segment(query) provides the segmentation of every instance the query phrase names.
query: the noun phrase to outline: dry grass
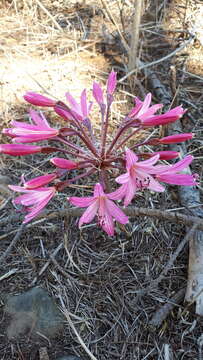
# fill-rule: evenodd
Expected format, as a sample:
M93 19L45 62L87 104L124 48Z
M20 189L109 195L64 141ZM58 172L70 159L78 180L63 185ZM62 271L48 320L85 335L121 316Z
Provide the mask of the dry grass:
M9 342L5 335L8 319L2 316L0 335L0 360L21 359L39 359L38 350L43 347L47 348L51 360L67 352L78 354L84 359L138 360L201 359L201 335L203 331L201 320L194 313L192 305L187 307L182 303L176 305L159 329L151 328L149 323L157 309L174 297L181 288L186 286L188 253L186 247L157 287L150 286L163 270L185 234L185 226L143 217L132 220L126 228L118 228L116 238L110 239L93 224L87 226L80 233L75 218L59 217L45 222L38 220L25 230L7 259L0 267L0 293L19 293L35 285L43 286L55 297L65 316L64 333L57 339L50 339L51 343L41 337L37 343L32 339L23 338L16 342ZM124 75L127 54L121 51L120 42L109 37L118 27L127 40L133 1L106 1L115 23L106 15L104 20L101 6L89 0L76 6L76 1L40 1L47 11L34 0L4 0L0 5L0 43L1 127L7 127L11 119L22 119L28 109L21 97L26 90L41 92L47 91L52 95L64 100L64 94L67 90L78 96L83 88L91 88L92 80L104 81L112 65L116 66L120 76ZM177 92L174 102L182 103L188 108L188 113L183 122L185 132L193 131L197 137L188 149L197 159L192 167L202 176L202 169L198 162L202 155L202 129L203 99L201 93L201 74L188 69L180 54L175 58L159 64L153 68L169 92L171 85L170 65L175 66ZM162 27L167 1L153 3L147 2L145 14L142 20L139 56L144 62L150 62L167 54L183 40L182 36L170 34L170 41ZM44 157L39 155L19 159L2 156L0 160L1 174L8 177L13 183L17 183L23 171L29 177L42 174L48 166ZM114 109L112 131L120 118L127 110L131 93L150 92L150 81L143 73L139 73L137 81L133 78L130 83L120 85ZM170 187L170 191L156 195L148 193L139 195L133 202L138 206L171 210L180 208L176 187ZM20 227L20 222L11 221L10 216L0 235L2 256ZM14 210L7 194L2 194L0 205L2 220L13 214ZM67 207L63 194L48 206L50 210ZM88 22L90 11L93 11L90 33L87 38L83 38L89 28ZM75 187L69 190L75 195L81 194L83 189ZM123 8L124 33L118 7ZM107 39L101 29L103 23L108 27ZM148 292L141 296L139 291L148 288ZM176 0L169 6L178 7ZM98 118L94 120L98 132ZM67 27L62 27L66 19ZM190 54L186 60L189 64ZM89 356L86 347L90 350Z

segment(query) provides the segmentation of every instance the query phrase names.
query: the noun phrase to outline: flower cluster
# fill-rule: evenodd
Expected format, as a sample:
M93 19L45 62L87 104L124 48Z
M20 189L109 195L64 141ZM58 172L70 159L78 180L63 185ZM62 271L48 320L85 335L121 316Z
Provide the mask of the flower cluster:
M61 101L56 101L37 93L27 92L24 98L29 104L45 107L50 107L67 122L67 126L60 128L51 128L43 113L30 110L30 123L15 121L11 122L11 128L3 129L3 133L12 139L13 144L0 144L0 152L15 156L39 153L47 154L54 153L62 153L64 157L53 157L50 161L55 170L48 174L36 177L27 181L22 176L21 181L22 186L14 185L9 185L11 190L23 193L14 200L14 204L21 205L26 214L24 223L28 222L38 215L55 195L76 181L94 175L93 180L97 175L97 182L94 187L93 195L88 197L68 197L67 200L73 205L83 208L87 207L79 221L79 227L90 222L97 216L98 223L108 235L114 236L114 219L122 224L128 223L128 218L114 201L123 200L124 206L128 206L132 201L138 191L146 189L162 193L165 189L162 183L192 186L196 185L196 175L181 173L192 162L193 157L189 155L170 166L162 163L156 164L161 160L168 160L176 158L180 155L174 151L160 151L152 153L144 153L140 151L146 145L157 145L183 142L193 137L192 133L177 134L161 138L151 138L143 142L135 143L127 149L128 142L137 132L147 128L174 122L184 114L185 110L180 106L174 108L162 114L155 114L163 106L159 104L150 106L151 102L151 93L147 95L143 101L136 97L135 105L122 121L111 140L108 134L111 106L114 100L113 96L116 86L116 73L112 71L109 76L107 82L106 95L98 83L94 82L93 87L93 96L99 109L101 120L101 128L99 140L96 136L92 123L90 115L94 102L88 102L86 90L81 93L80 103L69 93L66 94L67 104ZM110 193L109 189L113 179L118 184ZM47 142L53 142L59 146L48 146ZM47 141L44 145L37 145L42 141ZM78 173L71 170L83 170Z

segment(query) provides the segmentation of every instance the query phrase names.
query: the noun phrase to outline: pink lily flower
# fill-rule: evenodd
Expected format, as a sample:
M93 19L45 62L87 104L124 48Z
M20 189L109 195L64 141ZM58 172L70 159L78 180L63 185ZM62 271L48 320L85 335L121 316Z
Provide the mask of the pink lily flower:
M113 200L114 196L124 198L124 206L127 206L132 200L135 194L138 190L142 190L146 188L159 192L163 192L165 188L161 185L150 175L154 173L154 165L159 159L159 155L156 155L151 158L150 159L138 162L138 158L136 154L127 148L126 153L126 165L127 173L123 174L116 178L116 182L123 185L119 189L110 194Z
M178 106L168 111L164 114L158 115L152 115L151 117L145 118L144 117L144 121L142 117L141 121L144 126L152 126L163 125L174 122L180 118L180 117L187 111L183 109L182 106Z
M150 108L150 105L152 96L151 93L148 93L145 98L143 102L137 97L135 97L135 101L136 105L131 111L128 116L133 119L138 119L144 121L144 119L146 119L150 116L154 115L154 113L158 110L164 106L161 104L152 105Z
M176 164L168 166L169 165L159 165L155 166L155 170L154 174L156 174L156 179L163 182L174 185L178 185L193 186L197 185L197 175L195 174L192 175L188 174L180 174L179 172L183 170L188 167L188 166L193 160L193 156L189 155L183 159L177 162Z
M93 85L93 95L96 101L100 106L103 105L104 105L103 91L100 85L96 82L94 82Z
M27 93L23 96L26 101L33 105L43 106L48 107L53 107L56 103L57 102L47 97L37 93L33 92L29 91L31 92L25 92Z
M94 188L94 195L90 197L71 197L67 199L74 205L81 207L88 207L81 217L79 221L79 227L81 227L84 223L88 223L92 221L97 214L98 216L99 224L102 228L108 235L113 236L114 234L114 226L113 217L122 224L126 224L128 221L128 217L121 211L119 207L117 207L111 199L111 194L105 194L103 190L102 185L98 183Z
M187 140L189 140L193 138L193 133L181 133L183 134L178 134L169 136L159 139L159 141L161 144L165 144L178 143L183 142Z
M39 188L43 186L48 184L57 178L57 174L55 173L50 173L52 174L48 174L40 176L39 176L28 181L25 181L24 184L23 183L25 189L32 189Z
M0 144L0 153L8 154L14 156L16 156L27 155L41 152L43 148L39 146L30 145L12 144Z
M68 121L72 122L75 118L75 114L71 112L71 111L66 104L60 101L58 101L54 107L54 111L61 117L65 120Z
M86 89L84 89L81 94L80 100L80 104L77 103L77 102L68 91L66 94L67 101L68 101L71 107L71 111L79 121L87 121L89 114L91 110L92 106L93 103L91 101L88 105L87 102Z
M112 70L108 77L107 84L107 94L113 95L114 92L116 88L117 80L117 73L113 71Z
M48 123L43 114L39 115L38 113L31 109L30 114L32 119L34 123L35 124L28 124L24 122L12 121L11 123L14 127L12 128L3 130L3 133L12 137L14 142L26 143L27 142L36 142L42 140L44 140L56 137L59 133L59 130L51 128Z
M26 189L23 187L15 185L8 185L11 190L24 193L24 194L17 197L13 202L18 205L19 204L23 205L28 213L29 214L25 216L23 223L27 223L30 221L40 213L55 194L57 192L56 191L55 187L44 187L38 188L35 190Z
M173 151L159 151L157 152L149 153L139 154L141 155L145 155L143 156L147 158L152 157L156 155L159 155L159 160L168 160L177 158L180 155L179 152Z
M166 112L165 114L158 115L154 115L156 111L160 109L164 105L160 104L152 105L150 108L151 98L151 93L148 93L143 103L139 98L135 98L136 105L131 111L128 116L130 118L140 121L143 126L150 126L163 125L169 123L174 122L178 119L184 114L186 110L183 109L182 106L178 106L175 108Z
M78 164L77 163L70 160L69 160L62 158L54 157L56 158L53 158L49 161L57 167L63 169L71 170L74 169L78 168Z

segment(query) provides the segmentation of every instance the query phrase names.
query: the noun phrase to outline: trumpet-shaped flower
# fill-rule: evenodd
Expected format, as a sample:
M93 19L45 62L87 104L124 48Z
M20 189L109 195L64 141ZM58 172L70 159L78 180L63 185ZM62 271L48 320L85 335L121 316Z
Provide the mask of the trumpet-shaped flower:
M14 128L4 129L3 132L5 134L12 137L14 142L23 143L32 142L36 142L42 140L44 140L56 137L59 133L59 130L51 128L48 123L43 114L39 115L38 113L31 109L30 114L32 119L34 123L35 124L30 124L23 122L16 121L12 121L11 124Z
M31 145L12 144L0 144L0 153L8 154L14 156L16 156L27 155L41 152L43 148L39 146Z
M30 221L40 213L55 194L57 192L56 191L55 187L41 187L34 190L26 189L23 187L15 185L8 185L11 190L24 193L24 194L17 197L13 202L17 205L19 204L23 206L28 213L25 217L23 223L27 223Z
M103 91L100 85L96 82L94 82L93 85L93 95L96 101L100 106L104 104Z
M49 161L57 167L61 169L65 169L70 170L75 169L79 166L78 165L77 163L70 160L69 160L62 158L54 157L56 158L53 158Z
M142 122L140 123L144 126L151 126L162 125L173 122L180 118L185 112L181 105L177 107L168 111L164 114L158 115L153 115L164 105L160 104L152 105L150 108L151 98L151 93L148 93L143 103L139 98L135 98L136 105L131 111L128 116L128 118L135 119L135 121Z
M75 117L77 119L81 121L88 122L89 124L89 120L88 117L91 110L92 106L93 103L91 101L88 105L87 102L86 89L84 89L81 94L80 100L80 104L76 101L72 95L68 92L66 94L67 101L68 101L70 105L71 111Z
M53 107L55 105L56 101L53 100L48 98L48 97L42 95L34 92L26 92L25 96L24 94L24 99L31 104L34 105L49 107Z
M147 153L142 154L145 158L149 158L155 156L155 155L159 155L159 160L167 160L174 159L178 157L179 157L179 152L173 151L157 151L159 152Z
M154 172L154 165L159 159L159 155L156 155L151 158L147 160L141 161L139 162L136 154L127 148L126 153L126 165L127 173L123 174L116 178L116 182L122 184L120 188L114 192L110 194L113 199L115 195L124 199L124 205L127 206L132 200L135 194L138 190L142 190L146 188L159 192L163 192L164 190L163 186L158 183L151 174L155 173Z
M187 168L193 160L193 156L189 155L183 159L177 162L176 164L172 165L157 165L155 168L156 179L162 182L164 182L170 184L178 185L193 186L197 185L197 176L196 174L192 175L188 174L184 174L178 173L181 171Z
M154 113L157 111L164 106L161 104L152 105L150 108L150 105L152 96L151 93L148 93L145 98L143 102L137 97L135 97L135 106L130 112L128 116L133 119L138 119L142 121L155 114Z
M55 173L51 173L53 174L48 174L40 176L39 176L28 181L24 181L24 188L29 189L35 189L43 186L48 184L57 178L57 174Z
M107 82L107 94L108 94L112 95L114 92L116 87L117 81L117 73L113 71L109 74Z
M187 140L189 140L193 138L193 133L180 133L182 134L178 134L169 136L159 139L159 143L164 144L178 143L183 142Z
M87 210L84 212L79 221L80 228L84 223L88 223L92 221L97 213L99 224L108 235L113 236L114 234L114 226L113 217L122 224L126 224L128 221L128 217L121 211L119 207L117 207L111 199L111 194L105 194L103 190L102 185L98 183L94 188L94 195L91 197L71 197L67 199L74 205L81 207L87 207Z

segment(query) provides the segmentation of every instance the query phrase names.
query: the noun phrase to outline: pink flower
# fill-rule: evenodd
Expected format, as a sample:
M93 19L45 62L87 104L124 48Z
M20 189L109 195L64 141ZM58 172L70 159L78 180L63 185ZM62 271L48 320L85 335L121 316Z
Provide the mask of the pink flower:
M54 107L54 111L65 120L70 122L74 120L75 118L73 114L66 104L60 101L58 101Z
M120 208L115 205L113 201L110 200L111 198L110 194L105 194L101 185L101 184L97 183L94 188L94 195L91 197L71 197L67 199L74 205L81 207L88 207L81 217L79 221L79 227L81 227L84 223L88 223L92 221L97 214L98 216L99 224L102 228L108 235L113 236L114 234L114 228L113 217L122 224L126 224L128 222L128 218L120 209Z
M163 182L170 184L178 185L193 186L197 185L196 181L197 177L197 175L196 174L192 175L188 174L180 174L179 172L183 170L188 167L188 166L193 160L193 156L189 155L183 159L177 162L176 164L168 166L169 165L159 165L155 167L155 170L154 174L156 174L156 179Z
M72 97L70 93L67 92L66 95L67 100L69 103L71 107L71 110L77 119L81 121L87 121L87 119L91 110L92 106L92 102L91 101L88 105L87 102L86 90L83 90L81 94L80 100L80 104L78 104L76 100Z
M157 152L142 154L143 155L148 158L148 157L152 157L156 155L159 155L159 160L167 160L174 159L178 157L179 157L179 152L173 151L159 151Z
M182 106L177 106L177 107L172 109L168 111L164 114L158 115L153 115L150 117L146 118L143 120L141 120L142 124L145 126L151 126L164 125L169 123L174 122L180 118L185 112L186 110L183 109Z
M14 204L19 204L23 205L28 213L29 214L25 216L23 223L27 223L30 221L39 214L55 194L57 192L56 191L55 187L47 187L38 188L35 190L25 189L24 187L12 185L8 185L11 190L24 193L24 194L19 196L14 200Z
M48 174L40 176L39 176L28 181L24 182L24 188L27 189L33 189L41 187L48 184L57 178L57 174L55 173L51 173L53 174Z
M51 128L48 123L43 114L39 115L38 113L31 109L30 114L34 123L35 124L28 124L24 122L12 121L11 124L15 127L8 129L6 129L2 132L12 137L14 142L24 143L29 142L36 142L42 140L44 140L56 137L59 133L60 132L56 129Z
M43 148L39 146L30 145L12 144L0 144L0 153L8 154L14 156L16 156L27 155L41 152Z
M146 188L159 192L163 192L164 190L163 186L161 185L150 175L154 173L154 165L159 159L159 155L156 155L151 158L150 159L138 162L138 158L136 154L127 148L126 153L126 165L127 173L123 174L116 178L117 182L122 185L119 189L114 192L110 194L112 199L114 199L114 196L121 198L125 198L124 201L124 205L127 206L132 200L135 194L138 190L142 190Z
M31 104L41 106L49 107L53 107L55 105L56 101L53 100L48 98L47 97L40 94L38 94L34 92L28 92L24 95L24 99Z
M70 160L69 160L62 158L54 157L56 158L53 158L49 161L57 167L62 169L66 169L70 170L75 169L79 166L78 165L77 163Z
M116 76L117 78L117 73L113 71L112 70L108 77L107 84L107 94L111 94L111 96L114 92L116 87L117 81Z
M161 139L159 139L159 142L163 144L177 143L187 141L185 140L189 140L193 138L193 133L181 133L183 134L178 134L165 137Z
M161 104L152 105L150 108L151 98L152 97L151 93L148 93L145 98L143 102L137 97L135 97L135 101L136 105L131 111L128 116L133 119L138 119L142 121L142 122L149 117L153 115L158 110L164 106Z
M96 101L99 105L103 105L104 103L103 95L103 91L100 85L96 82L94 82L93 85L93 95Z
M129 118L137 120L144 126L151 126L162 125L173 122L180 118L185 112L186 110L183 109L181 105L173 109L168 111L164 114L158 115L154 115L156 111L162 107L164 105L160 104L152 105L150 108L151 98L151 93L148 93L143 103L139 98L135 98L136 105L131 111L128 116Z

